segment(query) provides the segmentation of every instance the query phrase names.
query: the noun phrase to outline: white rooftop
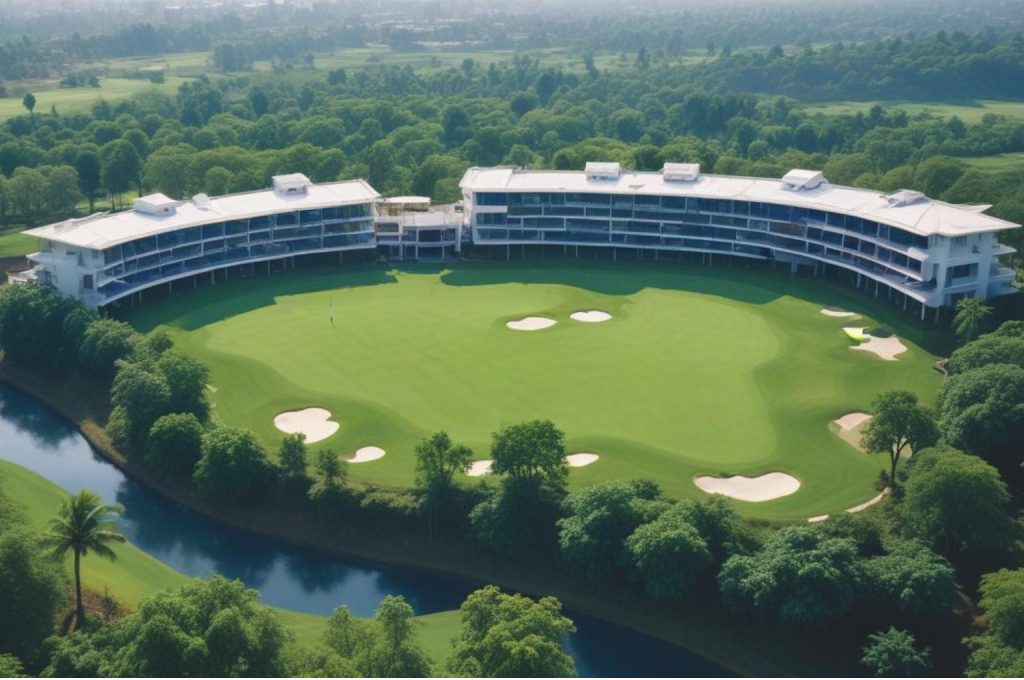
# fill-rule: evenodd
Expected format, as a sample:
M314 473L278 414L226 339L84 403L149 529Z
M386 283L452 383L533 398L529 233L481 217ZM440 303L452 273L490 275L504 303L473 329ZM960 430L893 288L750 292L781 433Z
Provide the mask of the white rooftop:
M586 171L520 170L504 167L489 168L469 168L460 183L460 187L469 191L549 192L554 191L674 196L742 200L790 205L825 211L836 211L894 226L925 236L936 234L951 236L1015 228L1019 225L984 214L977 206L956 205L930 199L893 204L891 198L878 191L829 184L824 179L815 185L817 171L802 171L791 177L792 183L815 186L794 189L781 180L704 174L689 182L667 181L661 172L623 172L615 179L590 180Z
M160 194L139 198L135 209L116 213L99 213L84 218L72 219L28 230L26 234L79 247L102 249L139 238L188 227L234 219L241 219L280 212L372 202L379 198L379 194L363 179L313 185L302 175L287 175L273 178L276 188L210 198L200 194L190 200L176 201Z

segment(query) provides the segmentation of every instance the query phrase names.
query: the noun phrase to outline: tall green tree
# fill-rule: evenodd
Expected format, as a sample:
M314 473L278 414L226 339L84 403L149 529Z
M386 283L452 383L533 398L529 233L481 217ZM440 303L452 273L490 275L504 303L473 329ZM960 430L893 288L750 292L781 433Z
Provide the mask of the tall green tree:
M30 92L26 92L22 99L22 104L25 109L30 113L30 116L34 116L34 111L37 101L35 96Z
M983 333L988 326L990 318L993 312L992 308L979 298L968 297L960 300L956 303L953 324L954 329L959 339L963 342L969 342Z
M123 512L122 506L115 504L104 504L99 495L88 489L83 490L63 501L56 516L51 520L49 530L45 537L55 559L63 560L69 552L73 555L73 567L76 603L76 626L81 627L85 620L81 581L81 560L91 552L112 561L116 559L116 554L108 544L127 541L117 530L115 517Z
M889 483L895 488L897 483L896 473L898 462L905 453L933 446L939 438L939 430L931 411L919 404L917 396L904 390L896 390L880 394L873 403L873 416L865 428L861 445L867 450L874 453L887 453L890 461Z
M195 468L193 480L198 491L208 497L219 497L238 501L253 500L267 491L273 479L273 466L264 450L252 432L239 428L220 426L209 431L203 436L200 459Z
M454 490L454 475L465 473L469 468L474 454L468 446L453 443L449 435L444 431L440 431L418 443L415 448L416 464L416 483L420 496L420 506L428 520L428 531L433 535L435 519L450 503Z
M74 157L73 166L78 174L79 188L88 201L90 213L94 211L96 196L102 186L102 162L98 153L91 149L83 149Z
M376 633L370 646L358 659L358 666L366 677L398 678L403 677L429 677L431 669L430 661L416 638L416 629L417 623L413 609L402 596L385 596L377 609L374 618Z
M1024 677L1024 569L1003 569L983 576L979 587L980 597L978 603L984 612L986 627L984 633L968 638L965 642L972 651L966 669L967 677Z
M997 470L980 458L948 448L935 448L916 452L909 468L909 476L899 508L905 533L924 542L956 564L984 565L1014 550L1019 534L1010 517L1010 495Z
M23 517L4 514L0 519L0 600L3 604L3 615L0 619L0 653L9 652L25 660L31 659L45 639L53 634L55 618L67 604L67 582L62 566L55 563L43 550L37 532L29 528Z
M546 597L536 601L522 595L503 594L496 586L487 586L471 594L460 607L462 622L461 631L448 662L448 671L454 675L466 677L575 677L576 671L573 659L561 648L564 638L576 630L573 622L561 614L561 604L554 597Z
M913 633L891 627L886 631L868 635L869 644L865 648L860 662L875 677L885 678L906 677L922 677L931 669L930 650L918 648Z
M1016 468L1024 458L1024 450L1020 444L1024 439L1024 367L1008 364L994 363L950 376L943 385L939 398L939 404L942 432L950 445L980 456L1005 468Z

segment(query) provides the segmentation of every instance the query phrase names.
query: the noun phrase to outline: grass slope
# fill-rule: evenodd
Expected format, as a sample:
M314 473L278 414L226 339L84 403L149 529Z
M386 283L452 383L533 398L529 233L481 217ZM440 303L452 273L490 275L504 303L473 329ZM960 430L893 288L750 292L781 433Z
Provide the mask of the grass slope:
M930 400L940 378L929 368L935 357L914 344L899 362L884 362L870 354L850 351L842 320L819 315L821 304L841 304L865 313L880 309L872 299L845 289L758 271L616 266L588 265L461 266L445 273L427 268L322 270L234 282L145 306L129 319L144 331L165 324L181 347L209 363L215 416L226 423L250 427L273 450L283 435L271 423L277 412L309 406L327 407L341 424L338 434L316 446L347 454L364 445L379 445L389 452L383 460L350 468L353 479L388 485L409 486L413 480L413 446L418 439L442 427L486 458L490 434L500 426L532 418L550 418L566 431L569 450L599 452L600 461L570 474L573 488L612 478L652 478L673 496L701 497L691 480L695 474L758 474L779 469L799 477L803 485L796 494L763 504L737 503L742 513L771 518L802 518L848 508L872 497L882 460L862 454L829 431L829 421L850 411L867 410L876 393L903 386ZM545 315L560 321L553 329L533 333L508 331L504 322L527 315ZM567 315L582 308L608 310L615 318L601 325L572 322ZM913 327L902 325L896 331L915 340Z
M18 83L18 87L9 89L18 94L0 99L0 121L16 116L28 114L22 103L22 93L27 90L32 92L37 100L35 111L40 114L49 114L51 106L55 106L60 114L86 110L99 99L105 99L111 102L117 102L139 92L154 90L172 96L186 79L178 77L167 77L164 83L157 85L145 79L100 77L100 87L59 88L54 82L28 82Z
M107 591L133 609L143 599L158 592L179 587L190 578L162 563L133 545L127 543L111 545L118 558L113 561L87 556L82 562L83 586L97 592ZM0 486L5 494L21 506L32 525L43 531L66 494L61 488L34 472L4 460L0 460ZM458 634L459 614L456 610L417 617L421 621L420 636L425 648L435 663L442 664L450 650L450 641ZM318 644L326 627L326 617L281 609L275 609L285 627L294 635L297 642L310 645ZM71 556L68 561L70 575Z
M867 114L872 107L877 104L887 108L897 108L902 109L912 116L922 113L929 113L944 118L948 118L955 115L967 123L978 123L986 113L993 113L1016 119L1024 119L1024 102L986 100L963 102L925 102L894 100L874 100L870 101L839 101L808 104L802 108L809 113L822 113L826 115L854 114L859 113Z

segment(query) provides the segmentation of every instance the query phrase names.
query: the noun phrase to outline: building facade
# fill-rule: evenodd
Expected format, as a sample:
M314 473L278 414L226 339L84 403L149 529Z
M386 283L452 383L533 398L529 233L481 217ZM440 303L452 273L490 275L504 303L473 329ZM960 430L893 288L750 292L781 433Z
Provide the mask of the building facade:
M720 255L780 262L819 273L834 267L849 273L855 284L921 312L951 305L965 295L985 299L1013 292L1014 271L999 261L1014 250L998 242L1000 232L1020 226L983 214L987 206L950 205L908 190L890 194L829 184L820 171L792 170L782 180L704 175L696 164L666 164L661 172L625 172L615 163L588 163L585 171L535 171L506 168L470 168L461 180L462 203L435 207L424 197L383 198L362 180L315 185L302 175L274 176L272 189L213 198L201 194L181 202L159 194L138 198L132 210L65 221L26 231L44 241L43 249L28 256L33 268L13 276L13 282L41 281L98 308L154 287L209 275L234 267L336 253L340 262L348 250L398 261L442 261L458 258L464 245L554 248L565 254L591 248L633 251L642 256L698 253L711 260Z
M96 309L152 287L206 274L213 278L219 270L242 264L266 263L302 255L360 250L375 252L374 205L380 195L362 180L314 185L303 175L274 176L272 189L213 198L201 194L182 202L157 194L138 199L130 211L74 219L26 231L46 243L42 250L27 256L34 267L18 275L14 282L42 281Z
M462 179L463 203L474 244L502 246L537 245L567 248L596 247L662 252L691 252L785 262L795 269L837 267L853 274L857 284L879 294L898 295L904 306L920 306L922 319L927 308L949 306L965 295L985 299L1013 292L1014 271L998 259L1015 251L997 241L1000 232L1021 226L983 214L989 206L950 205L907 190L887 195L877 191L830 185L820 171L792 170L782 180L706 175L695 164L666 164L661 172L625 172L615 163L588 163L585 171L535 171L506 168L470 168Z

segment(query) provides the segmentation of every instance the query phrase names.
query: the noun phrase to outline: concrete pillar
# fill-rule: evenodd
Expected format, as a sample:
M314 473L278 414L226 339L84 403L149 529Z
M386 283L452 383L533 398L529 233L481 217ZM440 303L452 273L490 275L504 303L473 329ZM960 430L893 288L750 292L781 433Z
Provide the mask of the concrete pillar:
M925 320L926 312L927 308L925 304L921 302L921 313L920 318L922 322Z
M879 283L876 279L875 293L875 297L877 300L879 293Z

